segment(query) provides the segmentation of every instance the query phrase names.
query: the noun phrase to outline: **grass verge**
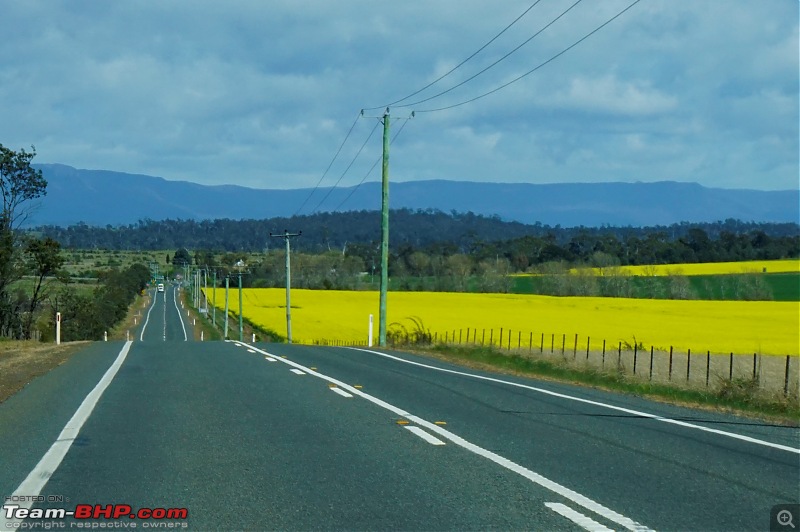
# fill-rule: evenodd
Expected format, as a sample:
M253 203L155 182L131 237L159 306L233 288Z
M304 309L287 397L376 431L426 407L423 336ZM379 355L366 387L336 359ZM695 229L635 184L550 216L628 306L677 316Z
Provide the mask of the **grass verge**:
M0 341L0 404L33 380L67 361L75 353L90 343L86 341L64 343L60 345L30 341Z
M707 390L698 390L648 382L616 372L602 371L595 368L575 366L567 362L562 363L516 354L510 354L486 347L471 347L444 345L413 346L413 352L430 355L438 359L472 368L581 385L644 397L666 403L731 413L775 421L794 426L800 426L800 403L797 399L773 393L764 393L758 390L757 384L748 379L721 380L715 388Z

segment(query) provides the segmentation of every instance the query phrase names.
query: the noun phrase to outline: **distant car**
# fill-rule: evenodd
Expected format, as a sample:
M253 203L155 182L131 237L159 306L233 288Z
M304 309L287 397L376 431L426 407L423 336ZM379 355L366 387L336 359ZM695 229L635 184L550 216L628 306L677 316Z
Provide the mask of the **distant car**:
M160 283L157 286L157 291L160 292L164 292L164 284Z

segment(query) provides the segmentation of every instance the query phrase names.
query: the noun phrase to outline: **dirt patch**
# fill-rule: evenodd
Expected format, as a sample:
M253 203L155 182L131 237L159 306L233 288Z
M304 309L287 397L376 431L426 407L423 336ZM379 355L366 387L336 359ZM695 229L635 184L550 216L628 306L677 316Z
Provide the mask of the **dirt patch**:
M91 342L72 342L59 345L28 341L2 341L0 345L0 402L4 401L17 392L37 377L45 374L54 368L62 364L78 351Z

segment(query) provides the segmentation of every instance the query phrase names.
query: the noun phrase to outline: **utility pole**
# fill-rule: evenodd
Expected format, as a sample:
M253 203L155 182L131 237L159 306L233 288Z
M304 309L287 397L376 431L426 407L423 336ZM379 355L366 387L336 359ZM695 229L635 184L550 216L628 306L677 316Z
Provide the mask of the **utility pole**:
M213 276L212 309L212 324L215 328L216 324L216 299L217 277L217 273L216 268L213 272Z
M286 281L286 311L287 333L287 339L289 344L292 344L291 312L291 299L290 295L291 283L290 245L290 238L301 236L302 231L295 233L290 233L285 229L283 234L274 234L270 233L270 237L283 238L285 241L286 258L285 259Z
M242 297L242 274L241 269L238 273L239 297L239 341L243 343L243 318L242 314L243 310Z
M226 275L225 280L225 312L224 335L224 340L228 340L229 312L229 285L230 275Z
M389 147L390 143L389 139L390 117L389 108L387 108L383 117L383 146L382 169L382 198L381 221L381 266L379 320L379 346L386 347L386 342L387 329L386 324L388 280L388 260L389 218Z

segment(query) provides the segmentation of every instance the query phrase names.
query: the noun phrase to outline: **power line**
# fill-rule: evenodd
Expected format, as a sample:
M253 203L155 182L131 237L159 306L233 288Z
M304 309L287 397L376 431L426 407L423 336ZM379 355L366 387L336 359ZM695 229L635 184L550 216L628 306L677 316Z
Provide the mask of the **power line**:
M350 127L344 139L326 169L313 189L300 206L294 213L292 217L296 216L303 208L317 190L325 177L338 157L351 134L362 113L359 113Z
M345 203L352 197L357 190L365 181L369 175L373 172L375 168L382 160L382 156L379 156L374 163L361 180L351 191L338 205L332 212L337 212L342 206ZM390 145L397 139L410 119L414 116L413 112L408 118L402 119L403 123L391 140Z
M506 59L531 41L547 29L565 15L576 6L584 0L578 0L570 6L549 23L509 52L491 64L478 72L459 83L445 90L427 98L410 103L400 105L397 107L407 107L414 106L432 100L448 93L460 87L476 78Z
M611 18L569 46L525 73L485 93L458 103L438 108L418 110L415 112L424 113L442 111L468 104L497 92L517 82L538 70L556 59L581 43L596 33L619 17L642 0L636 0Z
M418 94L429 88L454 72L477 55L502 35L522 18L542 0L537 0L515 19L487 42L461 62L447 72L425 86L398 100L384 105L368 108L364 110L374 110L393 106Z
M374 127L349 164L342 173L339 178L333 186L329 189L327 193L317 205L311 212L311 214L314 214L326 200L332 192L339 184L355 162L360 155L370 139L376 130L379 124L377 121Z

